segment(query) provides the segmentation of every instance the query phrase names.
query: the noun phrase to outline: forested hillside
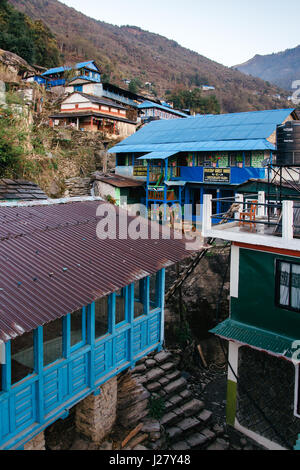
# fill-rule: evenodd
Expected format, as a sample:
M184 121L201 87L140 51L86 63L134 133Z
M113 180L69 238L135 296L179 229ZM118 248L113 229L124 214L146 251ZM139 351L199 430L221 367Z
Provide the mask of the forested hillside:
M221 106L221 112L228 112L280 108L290 105L285 99L288 94L278 88L259 79L247 76L242 73L212 61L197 53L182 47L177 43L159 35L148 32L134 26L115 26L90 18L55 0L8 0L12 5L28 15L35 20L42 20L56 36L62 56L61 64L70 64L80 60L93 59L97 60L102 70L104 79L116 84L124 86L124 80L134 80L138 83L140 92L149 92L160 97L172 94L179 94L183 91L192 90L206 84L214 86L217 100ZM202 92L202 96L206 96L212 92ZM279 94L283 98L280 100L275 96Z
M261 78L277 85L287 90L292 90L292 85L293 81L300 80L300 45L297 47L292 49L288 49L282 52L263 56L261 55L257 55L252 59L243 64L236 66L236 68L246 74L250 74L253 76Z
M0 48L9 51L18 55L27 61L31 65L36 64L41 66L50 67L55 65L61 60L60 55L55 38L47 26L41 20L33 20L28 16L20 12L8 4L7 0L0 0Z

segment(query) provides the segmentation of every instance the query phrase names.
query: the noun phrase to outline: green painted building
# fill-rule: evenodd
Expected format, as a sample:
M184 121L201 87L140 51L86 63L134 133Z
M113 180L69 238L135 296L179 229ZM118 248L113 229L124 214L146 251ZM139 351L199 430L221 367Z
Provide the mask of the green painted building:
M229 342L227 404L227 423L268 449L294 449L300 431L300 378L299 370L300 354L300 246L298 222L300 203L286 200L276 218L268 225L267 211L268 203L259 208L254 230L240 222L238 215L236 221L215 228L210 222L213 218L211 198L207 197L205 203L204 236L231 241L230 317L211 331L216 335ZM260 193L258 200L264 200L265 196Z

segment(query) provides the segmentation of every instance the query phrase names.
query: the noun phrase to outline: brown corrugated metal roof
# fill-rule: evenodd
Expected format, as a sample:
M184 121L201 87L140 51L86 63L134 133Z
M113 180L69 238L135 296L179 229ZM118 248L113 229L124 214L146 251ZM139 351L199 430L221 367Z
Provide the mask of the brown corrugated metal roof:
M7 207L0 206L0 339L6 341L74 311L82 307L135 281L152 274L161 269L190 256L191 252L187 251L183 240L150 240L142 240L120 239L118 230L116 240L99 240L96 234L96 228L100 218L96 216L96 209L105 202L93 201L60 204ZM116 209L118 221L120 209ZM128 217L128 222L132 221L133 217Z
M118 175L107 174L105 175L95 175L95 179L98 181L104 182L113 186L121 188L132 187L139 187L144 186L145 182L136 180L133 179Z

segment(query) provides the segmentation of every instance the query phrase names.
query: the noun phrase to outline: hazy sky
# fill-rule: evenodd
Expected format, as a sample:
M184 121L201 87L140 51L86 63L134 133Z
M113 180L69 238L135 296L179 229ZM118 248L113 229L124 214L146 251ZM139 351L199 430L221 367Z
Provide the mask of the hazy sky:
M175 40L182 45L212 59L229 66L236 65L250 59L256 54L267 54L295 47L300 44L299 20L300 16L300 0L225 0L115 0L111 1L103 0L63 0L64 3L93 18L117 25L136 25L148 31L154 32Z

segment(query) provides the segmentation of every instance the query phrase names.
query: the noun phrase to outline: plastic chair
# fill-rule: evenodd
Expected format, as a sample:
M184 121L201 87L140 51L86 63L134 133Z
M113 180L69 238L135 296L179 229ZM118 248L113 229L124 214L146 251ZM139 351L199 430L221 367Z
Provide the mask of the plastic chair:
M252 231L253 228L256 229L256 217L257 207L258 201L253 201L252 205L251 203L250 211L246 212L242 212L240 213L240 217L239 226L248 225L250 225L250 230Z

